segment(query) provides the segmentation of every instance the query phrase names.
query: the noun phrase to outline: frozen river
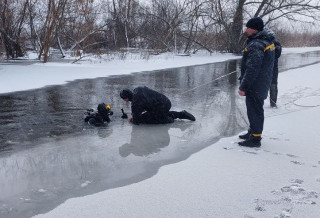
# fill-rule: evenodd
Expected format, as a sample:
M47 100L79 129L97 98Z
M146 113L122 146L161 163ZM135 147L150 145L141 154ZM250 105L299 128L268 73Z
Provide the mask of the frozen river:
M75 81L62 85L33 90L0 95L0 217L27 217L50 210L69 198L90 194L100 191L130 184L149 178L157 173L161 166L184 160L194 153L214 143L223 137L234 135L247 128L244 100L238 96L238 75L234 73L220 79L216 79L234 71L239 71L239 59L220 63L148 72L144 72L127 75ZM146 85L165 94L172 100L173 110L187 110L197 117L197 122L181 121L166 125L143 125L135 126L120 118L122 108L129 113L130 107L119 96L120 89ZM95 108L101 101L111 105L113 111L112 122L104 127L94 128L84 123L82 118L86 108ZM291 54L283 55L280 60L280 71L303 66L318 62L320 52L311 52L303 54Z

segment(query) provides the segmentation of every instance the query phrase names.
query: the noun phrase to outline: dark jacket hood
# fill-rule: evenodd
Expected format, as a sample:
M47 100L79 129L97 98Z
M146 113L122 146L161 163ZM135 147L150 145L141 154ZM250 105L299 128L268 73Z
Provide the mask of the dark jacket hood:
M249 42L250 41L254 39L259 39L266 40L270 42L273 42L275 40L275 36L274 32L270 30L269 32L267 29L265 29L255 34L248 37Z

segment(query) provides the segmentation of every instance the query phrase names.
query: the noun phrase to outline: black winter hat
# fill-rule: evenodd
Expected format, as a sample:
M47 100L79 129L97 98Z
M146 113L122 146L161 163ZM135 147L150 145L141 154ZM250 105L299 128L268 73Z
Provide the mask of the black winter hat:
M124 99L128 98L131 102L133 95L133 94L131 90L127 89L123 89L120 93L120 97L123 99Z
M247 22L246 27L260 31L262 31L264 27L264 25L263 20L259 17L254 17L252 18Z

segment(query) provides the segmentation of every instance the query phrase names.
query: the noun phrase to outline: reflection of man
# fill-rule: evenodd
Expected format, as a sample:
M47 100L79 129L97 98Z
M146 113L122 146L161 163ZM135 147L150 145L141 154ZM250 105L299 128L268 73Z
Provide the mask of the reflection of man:
M246 101L247 113L250 126L247 134L238 136L242 139L245 139L245 141L237 143L242 146L253 147L261 147L261 137L263 129L264 119L264 111L263 107L264 101L267 97L271 83L273 71L275 54L273 41L274 37L263 30L264 26L262 19L259 17L254 17L247 22L246 26L245 35L248 36L247 43L242 59L240 80L239 95L246 96Z
M135 124L145 123L146 124L161 124L170 123L174 122L174 119L187 119L195 122L195 117L191 114L184 110L180 112L170 111L171 105L171 101L164 95L145 86L143 87L137 87L132 91L128 89L121 90L120 97L127 102L129 101L131 102L132 116L128 119Z
M119 148L119 152L122 157L126 157L132 154L136 156L146 156L150 154L159 152L163 148L169 145L170 141L170 137L168 131L171 125L155 126L148 127L144 126L137 126L133 125L132 130L130 143L126 143Z

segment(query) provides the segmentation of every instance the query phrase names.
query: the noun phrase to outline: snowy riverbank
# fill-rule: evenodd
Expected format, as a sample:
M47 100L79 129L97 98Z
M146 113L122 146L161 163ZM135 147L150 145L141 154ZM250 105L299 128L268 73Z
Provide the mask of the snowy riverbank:
M97 193L92 195L71 199L46 214L36 216L37 218L52 217L143 217L273 217L318 217L320 210L319 204L320 186L320 152L319 145L320 99L319 70L320 64L287 71L279 75L279 109L270 109L267 103L265 107L266 118L262 145L260 149L241 148L236 144L238 137L225 138L195 154L186 160L178 163L162 167L156 175L148 179L138 183Z
M116 59L108 61L104 61L103 59L91 58L83 62L78 62L74 64L66 63L40 63L29 65L12 65L0 64L0 93L4 93L39 88L49 85L57 85L66 83L66 82L78 79L87 79L115 75L128 74L136 72L158 70L162 69L196 65L226 61L226 60L242 58L232 54L225 54L215 53L210 55L206 52L190 56L177 56L170 54L163 54L155 56L151 56L148 60L143 59L138 55L128 55L125 60ZM311 51L316 51L320 50L320 47L307 47L303 48L283 48L283 54L294 53L301 53Z

